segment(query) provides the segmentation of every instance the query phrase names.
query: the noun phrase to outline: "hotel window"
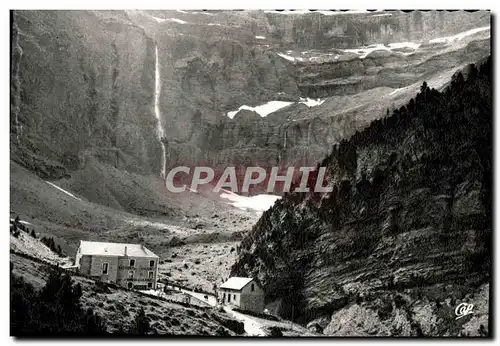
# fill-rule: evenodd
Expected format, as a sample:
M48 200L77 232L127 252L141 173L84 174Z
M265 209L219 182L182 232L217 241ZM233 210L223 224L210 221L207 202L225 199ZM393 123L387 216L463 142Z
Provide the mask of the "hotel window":
M233 298L233 300L236 301L236 295L234 293Z
M134 271L130 270L128 272L128 278L131 279L134 277Z
M132 267L136 266L135 265L135 259L131 259L130 262L129 266Z
M154 267L155 263L154 259L153 261L152 259L149 263L150 267Z
M154 285L150 282L149 284L148 282L148 288L152 288L153 286Z
M251 287L251 291L254 292L255 290L254 284L252 282Z
M154 272L153 271L149 271L148 276L149 279L153 279L154 275Z
M108 268L109 264L105 262L105 263L102 264L102 274L108 274Z

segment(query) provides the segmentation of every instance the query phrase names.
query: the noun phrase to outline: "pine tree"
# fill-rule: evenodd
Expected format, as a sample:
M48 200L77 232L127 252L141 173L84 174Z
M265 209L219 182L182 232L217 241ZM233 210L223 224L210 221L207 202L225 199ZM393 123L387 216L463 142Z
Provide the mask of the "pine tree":
M131 331L131 334L137 334L142 335L147 334L150 332L150 328L149 321L146 315L143 307L141 307L133 323Z
M428 85L426 81L425 80L420 88L420 92L423 94L425 94L428 88Z
M56 335L101 335L106 333L106 329L99 316L95 315L92 310L82 311L79 300L83 293L80 285L72 285L71 277L57 268L52 268L44 288L39 292L22 279L11 273L11 335L15 336Z

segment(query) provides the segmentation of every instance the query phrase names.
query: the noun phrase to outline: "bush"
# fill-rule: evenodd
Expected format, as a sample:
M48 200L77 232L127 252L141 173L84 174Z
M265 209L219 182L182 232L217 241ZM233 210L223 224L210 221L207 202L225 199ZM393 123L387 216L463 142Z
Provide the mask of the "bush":
M80 301L82 290L80 284L72 285L71 277L59 269L52 269L47 280L45 287L38 291L31 285L11 273L11 328L10 332L12 336L63 335L101 335L106 333L106 329L100 317L95 314L90 308L86 312L81 308Z
M220 326L216 331L216 335L219 336L230 336L230 334L225 328Z
M282 337L283 335L282 331L277 327L270 327L269 329L271 338L272 337Z
M53 238L49 238L43 237L41 238L41 242L45 244L50 249L57 254L62 257L64 256L64 253L63 253L61 248L60 245L56 245Z
M212 314L211 316L213 320L217 321L218 322L223 326L228 329L239 335L245 333L244 324L243 322L238 321L231 318L227 318L223 315L217 314ZM222 312L224 311L222 308Z
M134 321L130 330L130 334L142 335L147 334L151 331L149 320L146 315L143 307L141 307Z
M106 283L100 281L96 281L94 287L94 291L97 293L103 293L107 294L112 292L111 291Z

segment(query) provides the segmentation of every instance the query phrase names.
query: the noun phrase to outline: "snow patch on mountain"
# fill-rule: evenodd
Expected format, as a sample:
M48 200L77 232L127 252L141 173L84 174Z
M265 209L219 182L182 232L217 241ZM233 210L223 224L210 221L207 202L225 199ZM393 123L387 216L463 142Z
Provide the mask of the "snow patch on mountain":
M294 62L296 62L294 61L299 59L297 58L295 58L289 55L288 55L281 53L277 53L277 55L289 61ZM300 58L301 60L303 59L301 58Z
M207 12L203 11L204 12L193 11L195 12L190 12L190 14L201 14L210 16L214 16L214 13Z
M78 197L77 197L73 194L66 190L65 190L58 186L50 182L46 181L46 183L54 187L62 192L75 199L81 201L82 199Z
M268 13L276 13L285 15L304 14L308 14L319 13L323 15L329 16L334 15L357 14L362 13L373 13L382 11L384 10L377 10L373 11L365 10L353 10L343 11L323 10L319 10L315 11L309 10L286 10L282 11L270 10L266 10L263 12Z
M302 103L308 106L309 107L313 107L318 106L324 103L325 101L326 100L317 99L305 98L301 98L300 101L300 103Z
M174 22L181 24L185 24L189 23L185 21L177 18L170 18L166 19L153 16L153 19L160 23L165 21L169 21Z
M430 42L428 43L451 43L455 41L460 40L468 36L470 36L483 31L490 30L490 26L485 26L487 27L483 27L477 28L462 32L456 35L445 37L436 38L428 41Z
M290 105L295 103L294 102L282 101L270 101L260 106L252 107L245 105L240 107L235 111L231 111L227 113L227 116L232 119L239 111L244 109L258 113L262 118L280 109ZM309 107L314 107L323 104L325 100L318 99L304 98L300 98L300 101L298 102L306 105Z
M244 109L247 110L253 111L257 113L262 117L264 117L271 113L272 113L293 103L294 102L278 101L270 101L262 105L254 107L252 107L245 105L241 106L238 110L234 111L227 112L227 116L232 119L239 111Z
M255 36L256 39L266 39L266 37L262 36Z
M257 212L262 212L268 210L281 196L272 195L268 194L262 194L248 197L239 195L231 191L222 189L221 198L229 200L228 203L242 210L251 210Z
M378 50L391 50L383 44L374 44L369 46L351 49L345 49L344 52L349 52L358 54L360 59L366 58L366 56L372 52Z
M19 224L20 223L27 225L32 225L32 223L22 220L19 220ZM15 220L11 218L10 221L12 223L14 223Z
M410 49L414 51L418 50L423 42L397 42L395 43L391 43L387 45L381 44L374 44L369 46L349 49L344 49L343 52L353 53L358 54L360 59L364 59L371 53L378 50L391 51L399 49ZM468 30L452 36L442 37L432 39L427 42L433 44L449 44L454 42L459 41L469 36L485 31L490 30L490 26ZM405 55L413 54L413 52L400 52ZM309 60L313 60L310 57Z
M187 24L187 22L183 20L176 18L170 18L167 20L181 24Z
M399 49L408 48L416 50L417 49L420 47L420 43L410 42L400 42L396 43L392 43L388 44L389 48L392 49Z

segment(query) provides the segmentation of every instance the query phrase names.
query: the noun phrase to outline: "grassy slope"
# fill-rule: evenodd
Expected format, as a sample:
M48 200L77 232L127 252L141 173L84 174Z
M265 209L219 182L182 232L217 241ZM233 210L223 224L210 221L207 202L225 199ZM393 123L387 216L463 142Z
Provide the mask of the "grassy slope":
M98 285L92 280L77 276L73 276L74 283L81 283L83 294L81 301L84 308L92 308L97 314L103 318L109 331L114 333L121 325L125 330L133 320L141 307L143 307L153 329L159 334L190 335L216 335L216 330L222 327L230 335L235 335L235 333L227 329L222 321L230 319L226 314L214 309L203 309L195 306L187 307L148 296L136 292L123 289ZM39 288L43 287L48 276L45 264L11 253L11 261L14 267L13 271L15 275L21 276L28 282Z
M132 178L121 182L118 177L127 173L117 171L110 174L105 184L94 184L93 190L102 192L123 189L122 194L133 193L145 200L160 200L175 199L180 208L191 215L185 217L165 216L155 218L135 215L111 206L104 206L88 201L91 196L82 194L72 182L78 179L83 184L84 173L67 181L63 180L55 181L56 185L74 194L79 200L68 195L54 187L16 163L11 162L10 196L11 200L11 216L20 215L22 219L31 223L28 227L35 230L39 237L46 236L53 237L62 248L65 254L73 259L80 240L108 241L137 243L142 242L164 260L171 259L172 254L177 253L178 258L160 267L160 274L165 273L164 277L178 280L192 287L201 286L205 289L211 289L215 281L228 276L228 268L234 260L235 251L230 253L230 248L236 248L242 232L249 229L258 216L254 213L248 213L219 202L191 193L180 195L161 196L161 188L161 180L130 174ZM85 180L86 184L92 184L91 178L96 174L88 174ZM190 269L185 271L183 261L188 262ZM102 176L109 172L103 164ZM202 260L200 265L195 264L195 260ZM183 245L177 245L176 240L181 241ZM175 274L169 277L166 273Z

